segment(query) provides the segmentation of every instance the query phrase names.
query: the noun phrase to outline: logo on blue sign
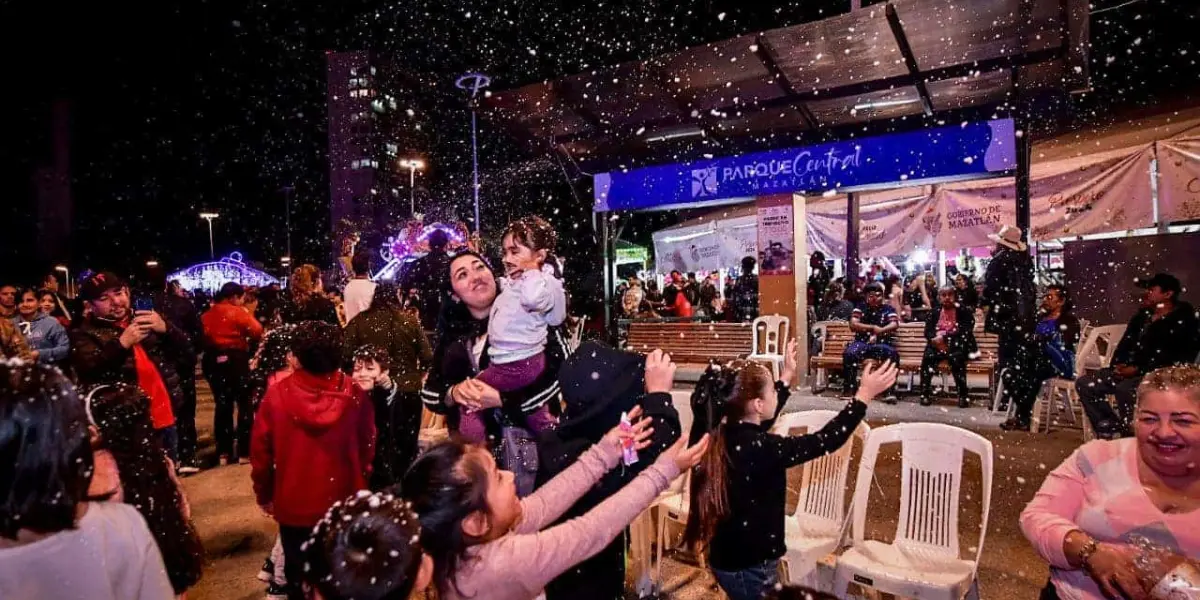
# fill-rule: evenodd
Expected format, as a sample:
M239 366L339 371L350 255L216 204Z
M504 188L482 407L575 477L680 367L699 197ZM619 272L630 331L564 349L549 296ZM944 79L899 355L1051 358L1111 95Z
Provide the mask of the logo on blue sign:
M717 166L692 170L691 198L695 199L716 197L719 189L719 171Z

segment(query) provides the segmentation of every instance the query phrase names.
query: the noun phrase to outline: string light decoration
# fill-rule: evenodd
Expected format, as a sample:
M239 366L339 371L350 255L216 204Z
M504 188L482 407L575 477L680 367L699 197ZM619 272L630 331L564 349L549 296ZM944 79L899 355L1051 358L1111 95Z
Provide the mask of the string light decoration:
M439 222L426 225L417 219L408 222L397 235L390 237L383 243L380 253L386 264L376 272L372 279L377 281L394 279L400 272L404 264L429 253L428 241L431 234L439 230L445 232L449 240L447 250L452 252L468 244L469 234L464 223L447 224Z
M218 261L200 263L168 275L168 280L178 280L183 288L192 291L201 290L214 295L225 283L235 282L248 287L260 287L281 283L275 277L244 264L242 253L234 252Z

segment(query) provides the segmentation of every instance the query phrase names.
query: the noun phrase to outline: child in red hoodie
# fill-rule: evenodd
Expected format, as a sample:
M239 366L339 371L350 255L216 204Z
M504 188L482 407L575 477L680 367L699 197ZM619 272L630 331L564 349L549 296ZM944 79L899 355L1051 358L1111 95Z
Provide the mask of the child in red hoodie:
M300 366L293 375L270 387L262 401L254 422L251 446L252 479L258 505L278 522L284 554L284 565L290 598L302 598L300 583L303 562L301 546L317 523L333 503L367 487L374 451L375 430L373 408L366 394L339 370L342 354L342 330L326 323L310 322L298 326L291 350Z

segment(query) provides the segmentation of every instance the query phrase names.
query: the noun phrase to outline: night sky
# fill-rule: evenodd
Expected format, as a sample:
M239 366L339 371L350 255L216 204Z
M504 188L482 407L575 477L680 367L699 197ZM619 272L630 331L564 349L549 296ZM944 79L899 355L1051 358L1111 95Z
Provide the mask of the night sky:
M492 74L494 89L504 89L750 32L813 20L847 10L848 2L777 2L621 1L583 3L515 1L435 2L193 2L113 3L0 2L7 119L0 140L0 240L0 278L25 280L48 266L34 261L35 212L31 170L50 159L49 116L52 100L67 99L72 107L72 168L75 226L71 266L109 267L143 276L147 258L173 269L208 257L207 229L196 213L207 209L222 213L215 230L218 255L239 249L250 259L276 264L284 249L283 186L294 185L293 242L296 259L328 264L328 192L324 54L326 50L365 49L392 55L404 64L414 85L407 97L434 168L433 196L445 211L468 215L470 159L466 104L452 83L457 75L476 68ZM1200 3L1141 0L1114 10L1123 0L1096 0L1092 22L1094 92L1062 106L1049 122L1101 123L1121 107L1198 104ZM574 239L576 254L591 248L590 186L575 180L576 199L564 178L530 177L516 198L490 198L484 188L484 230L501 227L508 219L533 210L546 215ZM481 163L490 171L537 157L522 152L498 124L481 122Z

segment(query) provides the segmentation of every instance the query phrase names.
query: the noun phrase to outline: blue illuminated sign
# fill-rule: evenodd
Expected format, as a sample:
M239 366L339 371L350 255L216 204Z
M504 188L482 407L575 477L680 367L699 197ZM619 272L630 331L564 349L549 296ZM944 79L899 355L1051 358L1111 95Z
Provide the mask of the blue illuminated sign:
M925 184L982 177L1012 170L1016 164L1015 128L1012 119L972 122L917 131L808 146L595 175L595 211L665 209L768 194L787 193L819 194L832 190L843 192L883 187Z

